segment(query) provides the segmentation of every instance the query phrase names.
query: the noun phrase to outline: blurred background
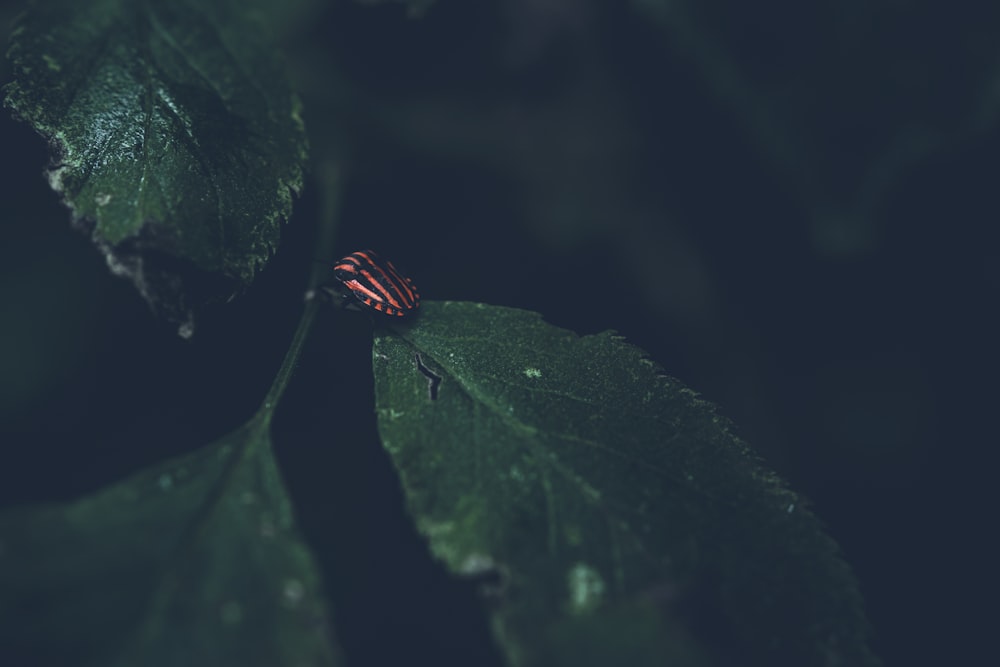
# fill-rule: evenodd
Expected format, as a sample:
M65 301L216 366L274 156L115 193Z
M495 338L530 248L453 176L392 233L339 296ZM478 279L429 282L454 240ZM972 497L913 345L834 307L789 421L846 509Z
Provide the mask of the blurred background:
M0 113L0 506L74 498L157 461L203 446L247 419L265 393L297 322L306 278L314 259L313 236L337 180L338 254L372 246L408 271L426 299L471 300L537 310L551 323L585 334L613 328L714 404L822 518L858 575L875 633L875 647L887 664L933 664L973 658L993 629L979 605L989 602L996 504L990 465L996 445L996 314L1000 281L996 236L1000 140L1000 7L985 2L948 12L934 2L671 0L446 0L406 3L294 0L272 5L259 0L288 54L289 70L304 101L313 159L309 183L284 234L282 248L251 290L202 318L191 342L153 319L131 285L111 276L87 238L76 231L43 177L48 147L28 126ZM433 592L445 576L430 562L405 518L395 478L375 436L370 371L370 326L364 318L324 313L277 424L277 449L306 534L321 556L352 654L389 659L388 634L462 665L486 632L477 624L455 640L468 600L458 588L442 598ZM3 34L24 3L1 0Z

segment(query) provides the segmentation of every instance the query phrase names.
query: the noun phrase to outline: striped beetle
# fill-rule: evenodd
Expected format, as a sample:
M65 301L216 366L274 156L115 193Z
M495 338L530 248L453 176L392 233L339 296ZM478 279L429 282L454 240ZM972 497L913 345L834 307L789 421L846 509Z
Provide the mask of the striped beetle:
M368 309L391 316L404 317L419 308L420 300L419 294L411 279L402 275L389 261L382 258L371 250L362 250L350 254L338 261L333 268L335 277L348 288L359 303Z

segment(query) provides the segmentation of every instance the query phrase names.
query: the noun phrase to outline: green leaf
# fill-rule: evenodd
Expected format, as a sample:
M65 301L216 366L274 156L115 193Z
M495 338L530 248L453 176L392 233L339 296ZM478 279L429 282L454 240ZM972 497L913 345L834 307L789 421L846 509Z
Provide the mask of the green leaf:
M547 324L536 313L471 303L426 302L417 321L377 333L373 347L379 433L398 469L413 516L433 551L454 574L486 580L496 637L512 665L662 665L666 664L877 665L867 645L867 626L855 580L835 545L800 499L763 467L714 409L613 333L582 337Z
M91 496L67 504L9 510L0 514L0 661L5 664L163 666L183 665L297 667L341 664L332 640L317 565L294 529L291 504L272 455L266 418L258 417L224 438L188 456L151 468Z
M302 188L302 167L306 158L306 141L296 96L290 91L280 58L268 40L261 13L236 0L53 0L33 4L13 31L10 53L16 79L7 89L6 103L52 143L54 154L49 181L107 257L113 272L130 277L154 309L176 322L190 324L194 309L247 285L277 247L281 221L290 215L293 193Z

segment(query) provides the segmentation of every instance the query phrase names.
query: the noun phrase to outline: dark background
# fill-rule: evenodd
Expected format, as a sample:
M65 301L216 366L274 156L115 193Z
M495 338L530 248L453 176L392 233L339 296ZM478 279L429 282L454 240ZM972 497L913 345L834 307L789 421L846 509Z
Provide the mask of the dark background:
M70 230L68 215L42 177L48 149L29 127L0 113L0 506L73 498L153 463L209 443L248 418L264 395L296 324L307 274L315 258L313 244L325 177L335 164L342 175L338 255L370 245L405 267L428 299L472 300L538 310L552 323L588 334L613 327L719 408L825 521L858 575L875 631L875 648L889 665L935 664L973 659L993 629L982 606L993 602L988 570L996 521L990 462L995 447L995 314L1000 283L996 243L1000 93L1000 12L987 6L944 14L939 2L894 2L503 0L441 0L416 19L401 6L295 0L275 24L304 100L313 156L311 178L274 260L241 299L204 315L191 342L154 320L130 284L112 277L86 237ZM276 447L306 534L324 562L348 652L372 664L422 653L456 665L478 656L485 629L466 591L445 582L405 519L395 477L374 433L368 322L324 312L278 420ZM22 3L0 2L4 31Z

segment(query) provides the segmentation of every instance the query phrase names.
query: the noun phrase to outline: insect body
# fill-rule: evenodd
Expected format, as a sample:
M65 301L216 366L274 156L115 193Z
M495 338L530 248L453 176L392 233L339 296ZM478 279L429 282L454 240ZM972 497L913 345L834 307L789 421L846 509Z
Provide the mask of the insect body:
M363 250L349 254L334 265L334 276L345 285L363 306L383 314L401 317L411 313L418 308L420 301L419 295L411 280L399 273L392 263L380 257L371 250Z

